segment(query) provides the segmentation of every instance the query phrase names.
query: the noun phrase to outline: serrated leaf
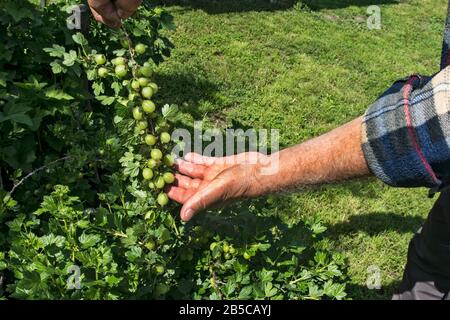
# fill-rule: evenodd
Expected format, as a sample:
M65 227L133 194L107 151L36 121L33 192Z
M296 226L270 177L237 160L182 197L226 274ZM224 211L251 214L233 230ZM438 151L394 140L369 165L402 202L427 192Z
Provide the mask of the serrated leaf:
M70 95L64 92L63 90L54 88L50 88L46 90L45 91L44 93L46 97L58 100L72 100L75 98Z
M103 92L104 94L104 87L102 82L94 82L92 85L93 91L94 89L94 94L97 96L102 94Z
M69 53L64 53L64 59L62 63L66 66L70 67L74 65L77 59L77 54L74 50L70 50Z
M178 110L179 110L177 105L170 105L166 104L166 106L165 104L161 110L162 114L164 118L171 118L175 116L178 112Z
M274 287L273 286L272 282L267 282L264 287L265 297L267 297L269 298L277 294L278 290Z
M59 45L55 44L51 47L53 48L44 48L43 50L48 53L52 57L56 57L61 58L63 57L65 52L66 52L65 48Z
M97 71L94 69L90 69L86 71L86 73L88 80L93 80L95 79L97 75Z
M78 44L83 46L88 44L88 42L82 33L78 32L76 34L72 35L72 38L74 42Z
M51 69L52 67L52 72L55 74L64 73L66 70L66 68L61 65L58 61L54 61L50 63Z
M122 86L117 82L113 82L111 85L111 87L114 91L116 96L118 96L121 90Z
M104 105L110 105L114 103L115 99L115 97L109 97L105 98L104 100L102 100L101 104Z
M239 294L238 299L245 300L249 299L251 296L253 289L254 288L250 285L248 286L247 286L242 289L241 290Z
M141 248L136 246L132 246L129 251L128 250L125 254L127 258L130 262L134 262L136 260L141 257L142 253L142 249Z
M63 247L65 241L65 237L61 236L56 236L52 233L50 233L50 234L42 236L40 239L44 245L45 246L55 245L58 247Z
M88 248L93 246L98 243L101 239L99 235L95 234L87 234L83 233L78 239L80 242L83 248Z

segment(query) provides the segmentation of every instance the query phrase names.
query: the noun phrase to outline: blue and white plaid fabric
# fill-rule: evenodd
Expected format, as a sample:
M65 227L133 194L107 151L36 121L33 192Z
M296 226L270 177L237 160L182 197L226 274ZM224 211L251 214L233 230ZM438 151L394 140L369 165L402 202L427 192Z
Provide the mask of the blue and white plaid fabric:
M432 77L412 76L406 79L395 82L365 113L362 127L362 146L368 165L374 174L389 185L403 187L411 187L424 186L436 189L440 188L450 175L450 105L449 101L450 77L450 67L447 67Z

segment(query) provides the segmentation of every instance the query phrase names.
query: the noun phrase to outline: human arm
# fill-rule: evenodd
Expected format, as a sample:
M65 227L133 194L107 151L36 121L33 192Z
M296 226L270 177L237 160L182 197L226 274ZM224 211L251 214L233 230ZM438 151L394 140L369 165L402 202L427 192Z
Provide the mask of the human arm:
M257 153L246 153L224 158L205 157L191 153L177 164L176 186L171 187L168 192L169 197L184 204L181 213L181 218L186 221L199 211L215 204L243 198L257 197L266 194L348 179L368 175L369 171L361 147L361 124L362 118L360 117L328 133L306 142L267 156Z
M195 213L214 204L247 197L256 197L268 193L343 180L373 174L389 185L400 187L411 187L426 186L437 192L449 183L450 171L450 101L449 97L450 77L450 66L432 77L413 77L397 82L378 99L366 112L363 117L358 118L345 125L319 137L269 156L257 154L252 155L263 160L256 164L246 160L246 155L252 158L250 154L237 155L235 164L231 165L222 158L206 158L191 154L178 164L177 185L168 190L169 197L183 204L181 215L182 220L189 220ZM279 171L272 175L261 175L261 162L272 162L279 158Z

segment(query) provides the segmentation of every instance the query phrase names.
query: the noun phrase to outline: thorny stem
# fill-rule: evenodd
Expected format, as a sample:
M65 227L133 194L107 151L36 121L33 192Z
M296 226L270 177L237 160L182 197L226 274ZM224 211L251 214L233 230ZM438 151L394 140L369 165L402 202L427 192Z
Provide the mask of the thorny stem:
M11 196L13 194L16 189L28 179L32 176L38 172L43 170L61 161L62 161L72 158L69 156L65 156L65 157L55 160L51 162L46 165L40 167L36 169L28 174L23 178L16 184L13 187L10 192Z
M134 57L135 57L135 53L133 48L132 46L132 42L123 24L121 28L124 34L128 44L128 48L130 55L130 59L132 63L132 72L133 78L136 78L136 74L135 73L137 64Z
M211 275L213 279L212 285L214 289L219 296L222 301L223 299L223 294L220 289L217 285L217 277L212 267L210 266L209 270Z

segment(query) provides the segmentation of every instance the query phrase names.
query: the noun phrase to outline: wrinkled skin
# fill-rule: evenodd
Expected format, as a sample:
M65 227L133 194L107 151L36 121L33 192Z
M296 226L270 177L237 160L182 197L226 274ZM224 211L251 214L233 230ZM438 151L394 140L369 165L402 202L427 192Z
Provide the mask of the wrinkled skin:
M137 9L142 2L142 0L118 0L114 1L108 0L88 0L88 4L95 19L100 22L103 23L112 28L119 28L123 22L120 20L130 17Z

